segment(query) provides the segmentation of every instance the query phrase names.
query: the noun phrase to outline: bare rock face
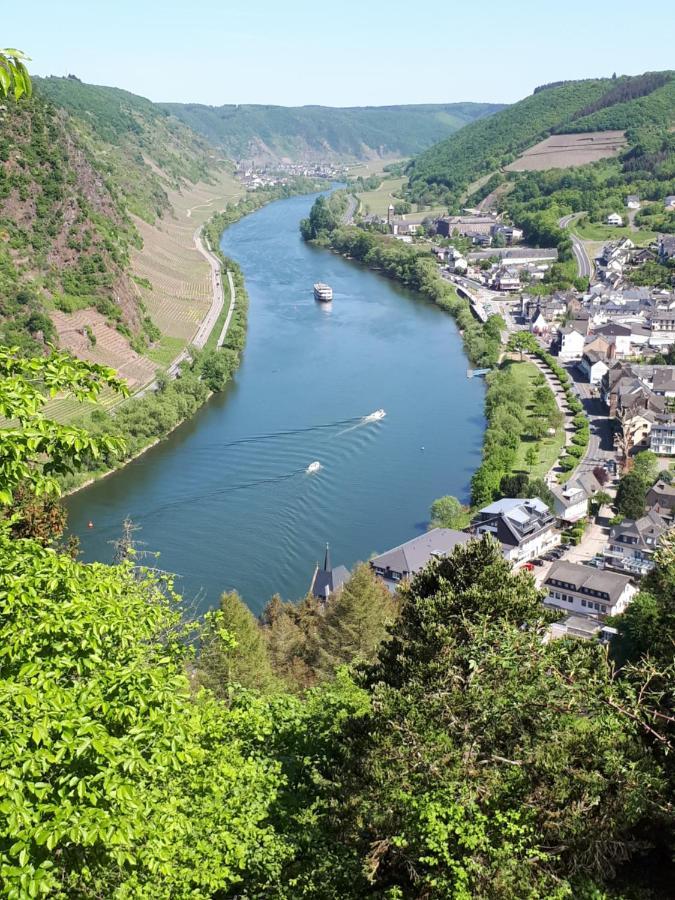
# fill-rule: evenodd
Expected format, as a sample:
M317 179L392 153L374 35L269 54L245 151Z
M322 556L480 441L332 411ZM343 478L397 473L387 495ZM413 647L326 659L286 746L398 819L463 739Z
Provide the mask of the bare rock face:
M0 310L0 325L10 320L20 324L26 309L11 303L11 297L27 286L35 298L32 307L96 308L135 333L140 329L139 294L128 272L129 246L139 240L134 227L105 172L105 159L93 159L81 140L75 123L68 115L37 98L19 103L8 102L0 113L0 269L7 276L0 286L10 299Z

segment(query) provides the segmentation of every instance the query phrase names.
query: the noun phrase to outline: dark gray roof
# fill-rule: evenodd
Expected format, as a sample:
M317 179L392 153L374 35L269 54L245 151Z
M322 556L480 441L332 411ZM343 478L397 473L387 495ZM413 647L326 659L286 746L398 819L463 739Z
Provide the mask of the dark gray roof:
M316 572L311 586L311 590L315 597L325 599L343 586L350 576L349 570L344 566L341 565L327 571L323 569L318 568Z
M610 538L616 540L625 537L635 538L638 542L633 546L644 546L653 548L659 537L667 530L668 526L664 519L654 510L650 509L645 516L637 520L627 520L611 529ZM652 543L647 543L649 538Z
M595 329L595 333L604 336L627 336L631 334L631 330L629 327L613 322L611 322L599 328Z
M561 561L552 564L545 581L548 586L553 579L574 586L570 589L579 591L584 588L588 591L592 590L606 593L613 604L619 599L627 584L631 583L631 579L627 576L578 564Z
M675 367L669 366L663 368L659 367L654 370L653 381L653 389L656 391L675 391Z
M472 539L472 535L452 529L444 528L435 528L418 537L404 543L370 559L371 565L376 568L399 573L404 576L411 575L421 570L432 558L449 555L459 545L465 544Z

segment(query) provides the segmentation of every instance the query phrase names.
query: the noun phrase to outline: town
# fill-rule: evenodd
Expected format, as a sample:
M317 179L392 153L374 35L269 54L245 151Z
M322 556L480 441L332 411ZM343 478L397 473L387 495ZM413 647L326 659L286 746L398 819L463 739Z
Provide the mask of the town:
M396 215L391 203L386 216L366 215L361 226L380 229L398 241L429 244L442 274L470 304L475 318L484 324L492 314L502 316L507 355L531 358L544 375L565 420L565 445L569 447L574 433L573 414L560 377L546 362L553 359L565 372L588 423L590 438L572 473L566 473L558 458L545 477L550 499L503 497L475 511L466 529L436 527L370 559L370 567L392 592L436 558L450 555L457 546L488 533L500 543L504 557L515 567L531 572L545 594L544 605L561 612L559 620L551 626L549 637L573 636L608 641L616 631L607 621L623 612L639 589L640 579L653 568L653 557L665 536L675 527L675 354L675 290L631 285L630 271L648 261L670 267L675 259L675 236L662 235L648 247L639 247L627 237L605 242L592 261L579 241L575 254L580 276L588 276L588 290L530 294L527 288L540 283L559 256L556 248L525 247L523 231L494 213L470 208L455 216ZM322 567L318 563L311 585L312 594L324 601L340 590L350 575L344 565L332 569L328 550ZM631 472L637 486L630 516L613 510L621 480ZM639 197L626 197L626 210L639 209ZM622 226L623 217L610 213L606 225ZM665 210L675 208L675 197L666 197Z

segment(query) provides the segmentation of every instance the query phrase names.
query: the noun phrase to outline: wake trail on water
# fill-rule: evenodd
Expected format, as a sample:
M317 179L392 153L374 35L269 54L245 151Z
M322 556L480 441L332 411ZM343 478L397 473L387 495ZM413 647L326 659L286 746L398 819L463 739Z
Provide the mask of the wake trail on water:
M277 484L308 473L308 467L302 467L288 473L250 481L215 489L203 494L184 497L166 503L136 517L140 521L151 518L167 510L191 503L197 503L211 499L216 496L223 495L238 491L265 485Z
M285 430L247 437L228 442L214 442L194 449L198 450L209 450L217 447L226 448L249 444L262 442L281 437L290 436L317 431L334 429L344 425L363 421L362 417L351 417L351 418L323 424L294 429Z

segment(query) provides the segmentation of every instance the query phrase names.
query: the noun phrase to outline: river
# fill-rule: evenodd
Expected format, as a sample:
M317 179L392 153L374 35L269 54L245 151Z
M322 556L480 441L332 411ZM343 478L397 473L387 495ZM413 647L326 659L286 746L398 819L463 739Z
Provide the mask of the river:
M227 229L221 243L224 252L241 263L250 299L248 340L242 363L232 384L163 442L124 468L67 499L71 530L80 537L84 559L109 561L125 515L139 527L136 537L144 550L161 554L145 561L179 575L176 586L197 613L215 605L222 590L237 589L256 614L276 591L286 599L297 599L307 591L315 565L330 541L333 564L352 565L415 536L425 529L431 500L446 493L467 499L471 474L479 463L484 425L482 380L466 378L467 363L453 319L429 302L381 276L323 250L306 245L299 237L298 224L315 198L306 196L274 202ZM312 283L321 279L334 287L334 301L329 307L313 301ZM363 418L380 407L387 411L384 420L363 422ZM314 460L322 465L314 475L305 471Z

